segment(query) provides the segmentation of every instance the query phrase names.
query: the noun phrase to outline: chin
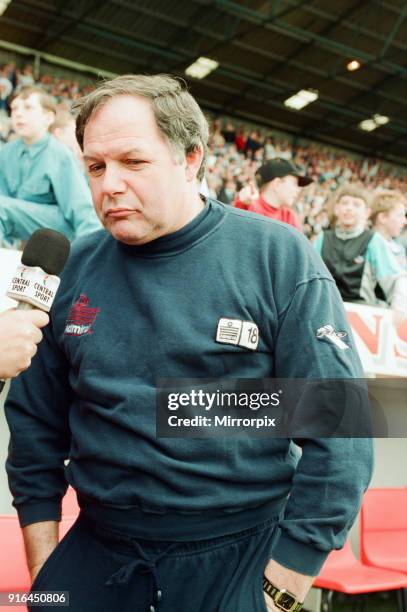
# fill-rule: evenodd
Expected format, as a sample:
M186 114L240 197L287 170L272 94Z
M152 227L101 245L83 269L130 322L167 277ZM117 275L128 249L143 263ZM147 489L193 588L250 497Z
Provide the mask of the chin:
M153 240L153 238L150 238L148 234L143 234L145 233L131 231L121 230L118 228L106 228L116 240L128 245L139 246Z

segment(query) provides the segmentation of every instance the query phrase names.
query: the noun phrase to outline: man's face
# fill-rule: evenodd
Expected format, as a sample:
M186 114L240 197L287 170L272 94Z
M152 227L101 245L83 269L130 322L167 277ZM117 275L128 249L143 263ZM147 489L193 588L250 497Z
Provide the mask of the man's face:
M32 144L42 138L46 134L48 129L55 117L54 113L43 108L40 102L39 94L33 93L26 98L16 97L11 104L11 118L13 128L17 135L23 139L28 144Z
M336 204L334 212L339 226L345 229L350 229L359 227L365 225L366 222L369 215L369 210L364 199L344 194Z
M141 245L173 232L182 227L192 219L191 208L186 195L192 181L196 181L200 152L185 157L176 153L158 129L150 102L142 97L123 95L111 99L103 106L97 109L85 127L84 138L84 159L89 178L95 210L104 227L119 241L132 245Z
M278 195L279 199L278 205L282 206L286 206L291 207L299 195L301 189L298 185L298 178L291 175L287 175L287 176L277 179L276 191Z
M395 238L399 236L403 229L406 224L406 210L403 203L401 202L393 207L390 211L386 213L382 213L381 220L388 234L391 238Z

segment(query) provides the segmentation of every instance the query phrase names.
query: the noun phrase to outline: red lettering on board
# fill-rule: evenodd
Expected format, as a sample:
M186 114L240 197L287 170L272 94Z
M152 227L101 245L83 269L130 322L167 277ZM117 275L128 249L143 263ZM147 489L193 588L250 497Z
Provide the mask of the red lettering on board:
M396 358L407 359L407 318L396 330L397 337L396 340L397 344L394 349ZM405 352L399 353L398 347L405 349Z
M350 324L353 329L360 337L372 355L378 355L379 349L380 332L381 328L382 315L372 315L375 322L375 329L374 333L366 324L364 320L355 312L347 311L347 316Z

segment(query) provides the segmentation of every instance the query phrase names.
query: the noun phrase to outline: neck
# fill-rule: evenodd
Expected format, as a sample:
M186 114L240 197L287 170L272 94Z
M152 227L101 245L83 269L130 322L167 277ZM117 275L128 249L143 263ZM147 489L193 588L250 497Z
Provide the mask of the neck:
M193 192L186 194L185 203L185 214L182 219L172 231L176 231L180 229L189 223L204 209L205 205L205 201L201 197L197 190Z
M270 191L266 190L262 192L261 191L261 196L265 202L274 208L279 209L280 207L280 202L279 204L278 199L275 195L273 191Z
M375 226L375 228L374 228L385 240L389 241L393 239L393 238L386 228L382 227Z
M22 139L25 145L30 146L40 141L47 133L48 132L43 132L43 133L35 135L36 136L26 137L22 137Z
M338 224L335 228L335 232L338 237L343 238L352 238L356 237L362 233L363 233L364 229L365 229L364 224L357 226L347 227L349 226L342 226Z

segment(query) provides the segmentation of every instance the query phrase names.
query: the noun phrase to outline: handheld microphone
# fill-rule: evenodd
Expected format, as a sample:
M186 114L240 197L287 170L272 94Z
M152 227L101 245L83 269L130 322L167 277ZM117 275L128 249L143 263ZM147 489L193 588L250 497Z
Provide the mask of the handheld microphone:
M43 228L35 231L29 239L22 253L21 263L17 268L6 294L9 297L18 301L17 310L28 310L36 308L49 313L60 283L60 275L67 261L70 250L70 241L62 234L54 230ZM6 382L0 381L0 393Z
M17 309L28 309L37 308L49 312L53 302L60 283L59 276L63 269L68 258L70 249L70 242L62 233L49 229L39 229L32 234L26 245L22 254L21 263L17 268L6 295L18 301Z

